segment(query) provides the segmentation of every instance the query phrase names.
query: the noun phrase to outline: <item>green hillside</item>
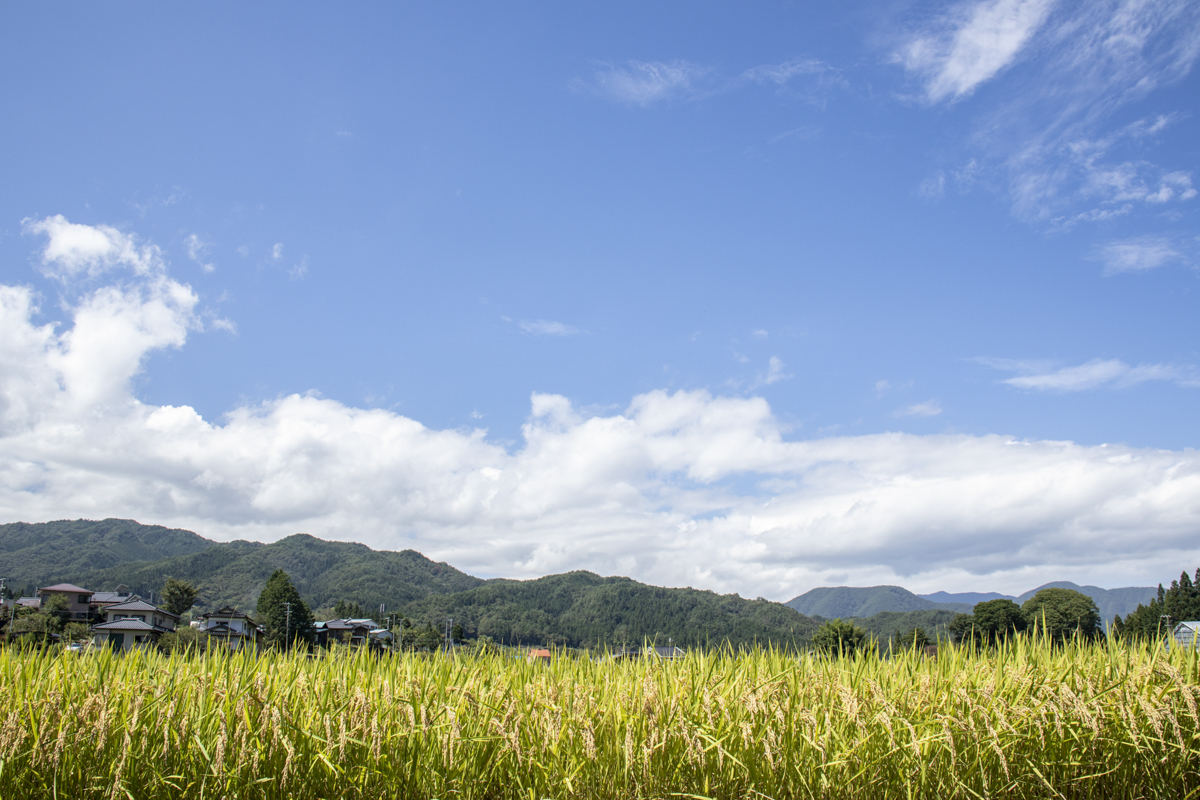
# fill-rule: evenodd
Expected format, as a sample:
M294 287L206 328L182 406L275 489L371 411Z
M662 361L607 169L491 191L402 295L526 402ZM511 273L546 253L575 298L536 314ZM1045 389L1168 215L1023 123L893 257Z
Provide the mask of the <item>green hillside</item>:
M428 597L407 608L414 621L439 624L449 617L462 624L468 635L488 635L500 642L515 644L559 643L574 646L616 646L626 643L634 645L649 639L666 646L668 639L683 647L728 642L736 646L770 642L782 645L807 641L817 627L813 621L781 604L691 589L670 589L645 585L624 577L601 577L590 572L579 571L527 581L495 580L465 592Z
M1065 588L1080 592L1091 597L1096 604L1106 631L1116 615L1126 616L1136 610L1139 604L1147 604L1156 597L1157 587L1128 587L1109 589L1088 585L1081 586L1070 582L1062 581L1048 583L1027 592L1018 597L1016 603L1022 604L1041 590L1047 588Z
M65 579L93 589L126 584L139 594L158 590L169 576L192 582L200 589L196 607L202 610L228 605L251 610L269 575L277 568L285 571L306 601L314 608L330 607L340 600L359 603L366 610L375 611L381 603L394 610L430 594L462 591L484 583L444 563L435 562L414 551L375 551L362 544L326 541L304 534L296 534L270 544L246 542L214 543L202 552L146 563L132 563L106 569L74 572Z
M30 585L36 587L65 580L84 571L108 568L132 562L145 562L198 553L211 547L214 543L189 531L142 524L132 520L106 519L101 521L83 520L65 520L41 523L16 522L0 525L0 576L7 577L9 585L18 591Z
M805 615L827 618L870 617L883 612L903 612L938 609L960 612L971 612L972 605L953 603L939 604L921 597L901 587L887 585L871 587L822 587L813 589L784 604Z
M923 628L930 639L935 640L946 635L946 626L960 612L944 609L926 609L906 612L885 611L866 618L850 619L854 624L864 629L873 636L885 647L890 639L897 634L908 631L915 627Z

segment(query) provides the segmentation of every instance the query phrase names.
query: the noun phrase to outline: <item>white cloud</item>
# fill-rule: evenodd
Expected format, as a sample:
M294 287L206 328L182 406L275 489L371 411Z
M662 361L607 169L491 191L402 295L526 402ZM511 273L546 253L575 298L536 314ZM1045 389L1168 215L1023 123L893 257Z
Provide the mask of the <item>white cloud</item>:
M561 322L544 320L524 320L519 323L519 327L526 332L538 335L565 336L574 335L580 333L579 329Z
M114 268L124 267L133 269L135 273L143 275L162 270L163 265L161 252L152 245L139 246L136 237L105 225L91 226L71 223L61 214L39 220L25 219L22 223L23 232L28 235L44 234L48 241L41 254L42 271L49 276L63 280L84 276L95 277Z
M705 391L653 391L635 397L622 412L584 412L560 395L534 394L519 444L491 442L484 431L436 430L384 409L357 409L310 393L236 407L215 423L187 406L153 406L134 397L131 381L151 352L182 345L195 326L196 295L160 273L89 289L71 308L72 320L63 328L37 323L36 297L28 287L0 285L0 289L0 520L33 520L117 516L188 528L213 538L270 540L299 531L393 549L411 547L475 573L526 577L580 568L667 585L685 585L786 599L818 584L902 583L916 590L987 588L1018 592L1054 578L1106 585L1150 584L1176 573L1179 563L1199 563L1200 457L1196 452L1019 440L1001 436L877 434L791 441L763 398L713 396Z
M943 410L937 400L932 399L927 401L901 408L892 413L894 417L930 417L940 415Z
M754 337L759 338L766 338L769 336L769 332L764 329L755 329L751 332Z
M271 259L277 261L283 258L283 243L275 243L271 250Z
M696 81L709 71L704 68L686 61L660 62L629 61L623 66L607 65L595 72L593 88L616 101L644 107L688 93Z
M204 260L209 252L209 244L201 237L197 233L192 233L185 240L185 245L189 259L195 262L207 273L215 270L215 265Z
M1160 236L1146 236L1109 242L1102 247L1099 254L1105 265L1105 274L1114 274L1124 272L1137 272L1151 270L1173 261L1182 260L1182 255L1174 246L1170 240Z
M1194 369L1167 364L1154 364L1130 365L1118 359L1095 359L1080 365L1055 368L1047 362L994 359L981 359L982 363L1004 370L1023 373L1015 377L1007 379L1003 383L1022 389L1059 392L1072 392L1103 388L1124 388L1151 381L1168 381L1187 387L1200 386L1200 381Z
M1020 52L1046 20L1055 0L972 0L955 6L930 29L919 33L907 42L896 55L897 60L924 81L926 99L932 103L960 98L969 94L1014 61Z
M1016 217L1057 227L1107 220L1196 198L1192 173L1175 165L1159 165L1150 159L1150 148L1169 124L1191 112L1187 107L1126 124L1126 107L1187 76L1200 56L1200 5L1188 0L1093 0L1087 3L1058 3L1047 0L972 0L955 5L949 13L919 27L897 51L896 60L922 81L924 99L932 103L964 98L989 79L995 82L991 106L981 107L965 146L965 169L933 175L918 191L935 197L953 181L963 191L977 184L1006 188ZM1000 80L1002 70L1022 60L1022 69Z

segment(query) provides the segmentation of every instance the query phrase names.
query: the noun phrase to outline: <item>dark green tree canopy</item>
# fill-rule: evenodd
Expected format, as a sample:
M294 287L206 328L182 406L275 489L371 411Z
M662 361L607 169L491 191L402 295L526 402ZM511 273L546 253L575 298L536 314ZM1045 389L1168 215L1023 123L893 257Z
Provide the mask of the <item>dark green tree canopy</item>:
M894 644L895 648L903 650L922 649L931 643L928 635L924 629L918 626L899 633L894 640Z
M1040 591L1027 601L1021 609L1031 629L1047 634L1056 641L1064 641L1077 635L1089 640L1098 637L1102 631L1098 608L1092 598L1073 590L1062 588L1048 588Z
M168 577L161 591L164 604L164 609L175 615L182 615L192 608L197 595L197 588L191 583Z
M1194 579L1185 572L1166 589L1160 584L1156 598L1147 605L1141 605L1124 620L1117 616L1114 620L1113 631L1119 635L1140 638L1152 638L1165 636L1177 622L1200 620L1200 568L1197 568Z
M816 631L812 641L814 648L826 653L851 655L866 648L867 641L867 632L848 621L834 619L826 622Z
M315 632L311 610L303 600L285 572L278 568L268 579L256 605L256 616L267 632L265 637L267 645L289 649L296 643L312 643Z
M988 643L995 643L1014 634L1023 632L1027 626L1027 620L1021 608L1013 600L997 599L976 604L973 610L973 617L975 629L981 638Z

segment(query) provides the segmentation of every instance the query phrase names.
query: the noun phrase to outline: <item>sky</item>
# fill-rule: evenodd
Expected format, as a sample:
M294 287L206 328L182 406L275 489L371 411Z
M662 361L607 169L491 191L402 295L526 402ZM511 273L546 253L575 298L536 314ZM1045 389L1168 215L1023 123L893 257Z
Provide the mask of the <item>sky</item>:
M576 569L783 601L818 586L898 584L916 591L1023 591L1055 579L1106 586L1154 585L1200 565L1200 321L1200 118L1200 5L1186 0L1018 0L609 3L4 3L0 18L0 522L119 517L193 530L209 539L270 541L296 532L422 553L482 577L529 578Z

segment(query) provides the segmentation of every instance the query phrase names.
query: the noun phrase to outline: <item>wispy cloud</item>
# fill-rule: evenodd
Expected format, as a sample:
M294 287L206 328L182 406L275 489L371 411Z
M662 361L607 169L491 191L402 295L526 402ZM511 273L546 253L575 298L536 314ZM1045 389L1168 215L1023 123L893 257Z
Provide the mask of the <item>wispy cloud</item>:
M682 60L669 62L655 62L629 61L622 65L607 64L596 70L589 86L600 93L620 103L645 107L685 95L692 91L696 81L709 72L707 68Z
M892 413L894 417L930 417L940 415L943 411L939 401L932 399L927 401L911 405L898 409Z
M1140 272L1154 269L1174 261L1183 260L1183 255L1168 238L1161 236L1144 236L1128 239L1111 241L1100 248L1098 256L1105 266L1105 274L1110 275L1125 272Z
M783 361L777 357L772 356L769 360L768 369L768 373L763 381L768 385L793 377L791 374L785 373L784 368L785 366Z
M964 100L988 80L996 84L995 102L979 114L967 146L974 165L970 183L982 176L984 185L1006 187L1015 217L1059 228L1120 217L1197 197L1191 171L1155 163L1148 154L1162 132L1181 114L1166 113L1114 126L1117 112L1188 75L1200 54L1200 4L1186 0L1091 0L1087 3L1062 3L1051 0L973 0L955 5L947 14L918 26L895 51L895 59L920 81L922 99L932 104ZM919 191L934 198L959 177L951 171L928 178Z
M980 362L1001 370L1021 373L1002 382L1015 387L1037 391L1074 392L1105 388L1124 388L1151 381L1166 381L1189 387L1200 387L1200 378L1194 368L1167 364L1152 364L1130 365L1119 359L1094 359L1081 365L1056 367L1051 362L1004 359L980 359Z
M896 59L923 81L925 99L932 103L964 97L1012 63L1048 17L1055 0L974 0L954 6L928 29L915 35L896 54Z
M201 237L197 233L192 233L185 240L185 246L189 259L197 263L205 273L209 273L215 271L215 265L205 260L209 252L209 244Z
M537 335L566 336L576 335L581 332L579 328L556 321L542 320L523 320L518 323L519 327L528 333Z

